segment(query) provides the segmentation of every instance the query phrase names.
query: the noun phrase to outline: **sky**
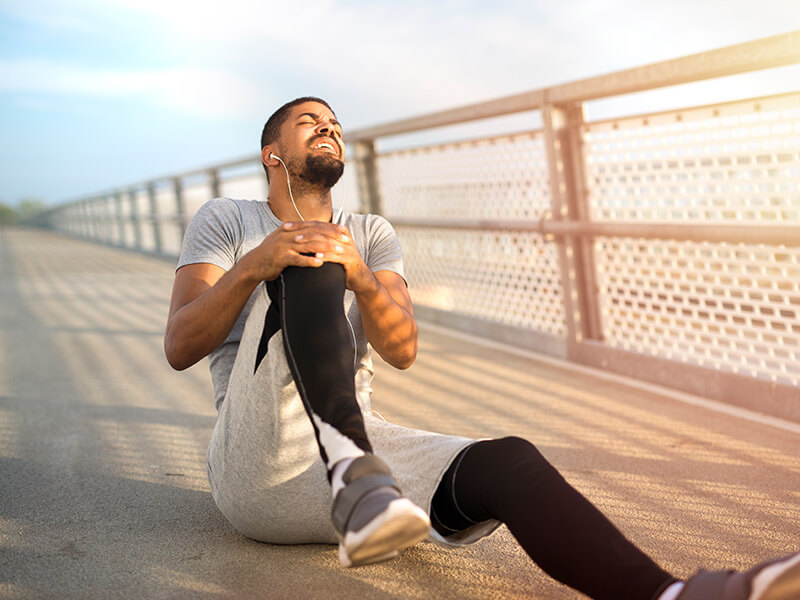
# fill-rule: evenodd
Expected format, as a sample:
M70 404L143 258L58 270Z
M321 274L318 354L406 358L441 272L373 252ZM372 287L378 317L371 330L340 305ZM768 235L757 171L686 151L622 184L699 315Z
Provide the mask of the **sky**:
M269 114L287 100L308 94L327 98L347 130L487 100L800 29L800 3L796 0L649 0L403 0L306 0L302 2L169 0L0 0L0 202L13 204L24 198L38 198L52 205L142 181L257 154L261 129ZM798 69L784 68L763 75L760 80L730 83L724 91L731 99L800 89ZM667 102L699 101L723 88L707 86ZM598 115L615 108L598 102ZM647 98L636 106L649 107Z

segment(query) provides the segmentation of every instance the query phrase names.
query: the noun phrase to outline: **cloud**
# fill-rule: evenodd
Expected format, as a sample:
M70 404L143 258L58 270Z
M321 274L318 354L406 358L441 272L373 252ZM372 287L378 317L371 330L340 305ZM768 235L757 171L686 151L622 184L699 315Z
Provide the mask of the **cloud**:
M153 106L179 111L186 111L195 115L213 118L227 117L238 111L248 111L253 109L258 92L251 84L228 71L211 69L185 68L171 68L148 70L123 70L99 69L52 60L34 59L0 59L0 91L73 96L97 99L113 99L124 98L147 102Z
M0 75L11 71L32 91L93 95L103 98L133 95L151 105L219 119L228 114L262 114L265 106L277 104L296 93L315 93L347 100L342 108L353 124L362 125L484 100L775 33L775 18L753 18L753 11L715 0L641 4L632 0L582 0L571 3L568 11L559 3L501 0L492 3L460 2L307 0L301 6L273 1L230 0L224 4L199 0L72 0L69 10L57 2L47 2L48 10L28 11L26 19L43 19L50 27L59 22L88 31L118 28L128 41L138 37L163 59L163 67L147 69L96 69L84 63L25 61L0 67ZM798 11L789 4L776 10L783 19ZM750 38L741 32L750 25L755 33ZM665 31L675 31L669 35L653 35Z
M266 114L288 99L309 93L330 99L348 129L460 106L776 34L800 20L800 1L778 0L756 3L732 3L728 0L571 0L565 3L548 0L307 0L301 4L272 0L216 0L32 0L0 3L0 23L15 33L0 51L0 87L8 122L18 123L19 135L6 147L14 155L24 143L36 144L36 135L24 136L25 126L33 132L49 121L65 129L62 135L102 161L107 146L85 133L89 130L105 131L107 121L123 113L131 127L124 144L139 173L187 167L186 160L204 163L250 151L250 130L261 125ZM704 101L693 91L670 103L674 106ZM647 100L632 98L627 114L648 110ZM32 106L37 107L36 122L24 124ZM158 137L160 156L153 156L153 138ZM69 193L54 182L54 194ZM191 131L192 147L187 150L186 132ZM761 85L742 93L762 93ZM41 165L32 162L31 173L38 173ZM96 187L90 173L86 188Z

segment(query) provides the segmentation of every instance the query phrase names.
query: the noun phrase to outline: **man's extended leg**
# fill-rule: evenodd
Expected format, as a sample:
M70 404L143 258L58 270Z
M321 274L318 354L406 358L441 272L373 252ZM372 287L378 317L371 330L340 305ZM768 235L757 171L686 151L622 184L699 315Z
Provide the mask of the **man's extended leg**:
M432 508L434 527L445 536L449 530L464 529L475 523L494 518L505 523L527 553L550 576L596 599L621 600L649 600L656 592L674 579L624 537L620 531L582 495L569 484L532 444L520 438L510 437L497 440L480 441L465 449L447 472L433 499Z
M313 424L322 459L325 463L334 498L333 523L341 536L340 559L347 566L381 560L396 555L398 551L426 537L430 526L427 515L407 499L401 497L387 466L374 455L364 427L363 417L355 395L354 373L355 343L353 331L344 314L345 273L341 264L327 263L318 268L289 267L267 286L272 303L266 318L255 369L264 357L269 340L279 327L282 333L285 354L299 394Z
M792 600L800 597L800 554L761 565L741 574L732 572L700 573L683 584L662 569L628 540L613 524L563 478L532 444L519 438L510 437L497 440L480 441L467 448L454 460L434 495L432 506L434 527L444 536L484 520L497 519L504 522L531 558L552 577L596 599L623 600Z

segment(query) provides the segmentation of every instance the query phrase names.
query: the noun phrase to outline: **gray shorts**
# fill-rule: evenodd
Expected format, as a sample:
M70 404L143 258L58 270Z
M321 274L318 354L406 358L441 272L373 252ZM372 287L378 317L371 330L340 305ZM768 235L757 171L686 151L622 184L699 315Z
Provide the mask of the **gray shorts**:
M337 538L330 520L331 493L311 422L297 391L286 361L280 331L270 339L267 354L254 373L253 366L269 302L267 294L258 294L247 321L207 454L207 468L212 495L219 509L234 527L249 538L272 543L337 543ZM367 432L375 453L389 465L397 482L405 495L429 513L432 497L442 477L456 455L474 440L412 429L392 424L373 414L369 406L368 386L357 386ZM433 540L457 545L471 543L487 535L499 526L498 521L488 521L443 539L433 531Z

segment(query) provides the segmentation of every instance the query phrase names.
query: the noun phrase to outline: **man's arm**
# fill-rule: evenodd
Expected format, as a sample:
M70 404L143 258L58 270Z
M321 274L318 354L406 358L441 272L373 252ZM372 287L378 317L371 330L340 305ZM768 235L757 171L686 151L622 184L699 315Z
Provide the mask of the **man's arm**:
M322 235L333 235L335 242L332 252L324 253L325 262L338 262L344 266L347 278L347 288L355 293L366 336L372 346L385 361L399 369L405 369L411 366L416 358L417 346L417 325L413 315L412 303L404 280L399 274L386 270L372 272L363 260L346 226L324 223L324 229L308 232L309 240Z
M218 266L207 263L182 266L176 273L164 342L165 354L170 365L177 370L188 368L206 356L223 342L231 330L257 283L250 280L244 269L237 264L228 272Z
M413 308L406 284L400 275L391 271L378 271L373 274L374 285L367 287L360 292L355 292L366 336L370 343L385 361L399 369L405 369L411 366L416 358L417 346L417 325L413 315Z

